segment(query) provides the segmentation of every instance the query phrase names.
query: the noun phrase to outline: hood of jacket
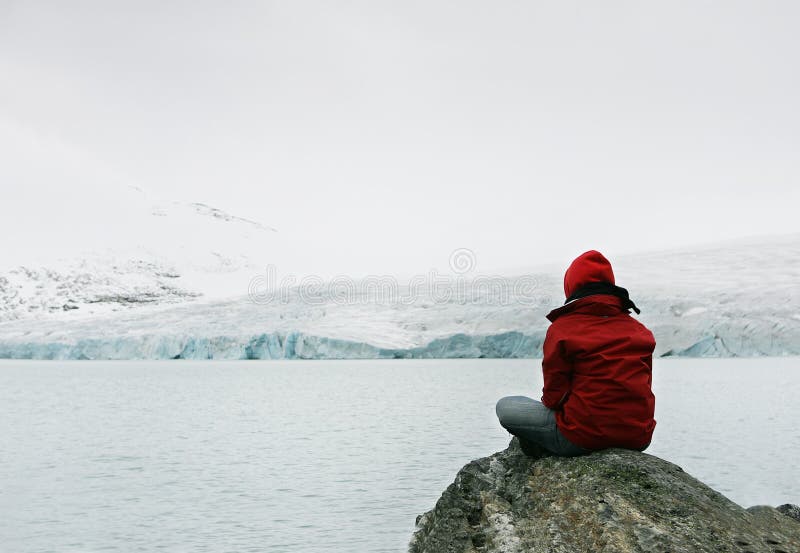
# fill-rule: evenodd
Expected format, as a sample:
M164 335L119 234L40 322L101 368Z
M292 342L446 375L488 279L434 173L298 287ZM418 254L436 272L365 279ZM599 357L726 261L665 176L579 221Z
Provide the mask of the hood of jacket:
M615 285L615 277L610 262L599 252L595 250L590 250L585 252L572 261L564 276L564 287L565 297L568 298L574 294L577 290L589 283L604 282Z

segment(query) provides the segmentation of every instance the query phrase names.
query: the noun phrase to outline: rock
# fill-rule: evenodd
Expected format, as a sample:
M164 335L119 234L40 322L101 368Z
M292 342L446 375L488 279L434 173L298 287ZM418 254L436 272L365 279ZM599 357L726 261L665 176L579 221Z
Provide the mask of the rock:
M776 509L783 514L792 518L800 522L800 506L792 504L785 504L777 507Z
M611 449L576 458L545 457L536 459L524 456L515 437L506 450L469 463L459 471L454 482L443 492L434 509L418 517L416 530L409 546L410 553L495 553L677 552L800 553L800 524L773 507L756 507L746 510L684 472L680 467L648 454L622 449Z

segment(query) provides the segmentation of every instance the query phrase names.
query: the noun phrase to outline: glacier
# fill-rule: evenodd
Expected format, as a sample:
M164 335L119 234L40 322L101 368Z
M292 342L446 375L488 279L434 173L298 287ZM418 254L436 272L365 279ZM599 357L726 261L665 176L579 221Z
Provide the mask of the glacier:
M545 331L544 324L537 330L504 332L485 335L458 333L434 339L422 345L407 347L383 346L355 339L345 339L298 332L267 332L248 336L155 334L101 338L83 337L72 340L50 340L43 338L24 340L0 340L0 359L47 359L70 360L101 359L113 360L148 359L319 359L530 358L541 357ZM713 322L707 326L697 324L687 328L678 328L673 324L650 324L657 341L656 356L713 357L800 356L800 322L787 326L767 320L755 322L735 322Z
M150 301L132 302L122 308L87 314L84 309L46 309L38 316L16 316L0 321L0 359L359 359L404 358L539 358L548 323L544 315L563 302L562 268L537 268L512 276L495 276L494 284L507 293L502 297L480 290L476 280L452 277L448 293L431 294L425 288L412 293L407 284L400 284L399 295L413 301L363 295L342 299L335 290L311 297L294 289L272 301L260 302L245 294L224 298L201 294L183 296L168 288ZM657 340L656 356L713 357L800 356L800 234L743 240L612 258L618 283L628 289L642 312L637 318L652 330ZM90 306L99 294L115 296L114 280L71 279L46 282L47 272L37 272L33 289L58 291L58 302L77 296ZM247 290L255 271L228 274L228 290ZM160 265L134 265L140 270L170 280ZM81 296L81 282L86 282L92 293ZM117 262L115 269L122 272L127 266Z
M112 340L84 339L71 343L25 342L0 344L0 358L20 359L75 360L104 359L109 360L164 359L218 359L233 360L256 359L308 359L479 358L483 357L502 358L535 356L541 350L542 336L528 336L518 332L509 332L504 334L485 336L472 336L461 334L435 340L424 346L405 349L378 347L367 343L294 333L263 334L247 338L220 336L206 338L148 335L134 338L129 337Z
M473 283L460 280L458 293L440 295L438 299L423 292L410 303L360 297L344 302L336 294L322 295L313 300L294 292L278 301L260 303L245 295L221 300L195 299L189 303L148 305L95 317L77 318L69 311L50 318L23 318L0 323L0 358L30 359L325 359L539 357L548 324L545 314L562 303L561 272L549 270L500 279L505 290L523 290L518 281L534 282L534 300L509 296L502 302L490 294L471 294ZM614 263L618 282L627 288L643 312L637 317L656 334L656 356L717 357L800 356L800 235L788 236L621 257Z

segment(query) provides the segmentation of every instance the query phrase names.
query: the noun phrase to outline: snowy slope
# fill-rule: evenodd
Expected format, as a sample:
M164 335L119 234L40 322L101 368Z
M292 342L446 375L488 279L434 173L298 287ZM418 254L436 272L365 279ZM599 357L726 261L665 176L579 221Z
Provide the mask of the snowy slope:
M487 294L485 286L452 277L449 282L450 295L403 288L396 290L404 302L367 293L342 296L339 288L308 294L294 288L285 298L256 302L249 296L171 306L166 303L63 324L58 320L17 320L0 324L0 356L24 358L346 358L409 357L538 357L548 322L543 316L563 301L560 272L532 272L521 277L497 279L494 290L507 295ZM627 287L643 313L638 317L654 331L658 344L656 355L725 356L800 355L800 234L738 241L681 250L648 253L612 259L619 285Z
M79 214L71 213L70 217L78 217L79 229L65 224L60 236L25 245L25 251L7 252L0 267L0 321L29 318L52 317L63 319L63 312L69 312L69 321L152 304L172 304L246 293L249 275L270 261L269 250L276 242L276 231L262 224L237 217L201 203L170 202L154 200L138 188L119 188L113 196L113 203L94 200L92 207ZM36 237L35 232L17 226L13 229L16 234Z
M241 218L195 200L181 201L159 197L156 191L145 189L80 150L60 141L57 136L44 135L6 121L0 127L0 146L4 155L0 171L3 200L0 204L0 234L4 237L0 268L0 321L34 318L53 318L66 322L155 305L171 305L246 293L249 275L269 263L277 263L281 245L276 230L256 221Z

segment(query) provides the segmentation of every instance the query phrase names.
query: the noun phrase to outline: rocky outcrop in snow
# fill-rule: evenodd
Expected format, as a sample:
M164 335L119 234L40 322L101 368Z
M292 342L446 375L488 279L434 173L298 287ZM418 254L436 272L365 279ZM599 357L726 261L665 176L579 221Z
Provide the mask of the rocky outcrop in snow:
M17 266L0 275L0 321L57 315L62 312L82 310L97 315L107 314L117 309L140 305L178 303L200 297L200 292L188 289L177 283L181 275L176 269L162 262L141 259L99 260L82 259L52 268L44 266Z

